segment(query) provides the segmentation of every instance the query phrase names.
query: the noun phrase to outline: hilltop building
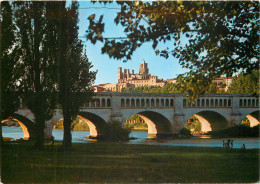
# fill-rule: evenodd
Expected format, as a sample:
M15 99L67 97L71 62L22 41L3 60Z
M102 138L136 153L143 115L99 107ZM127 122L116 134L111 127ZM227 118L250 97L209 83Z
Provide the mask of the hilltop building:
M149 72L148 64L144 60L143 62L139 64L139 73L135 73L133 69L130 73L130 69L122 69L122 67L118 67L118 83L110 84L102 84L94 86L93 87L94 91L97 92L104 92L108 91L115 92L120 92L124 88L131 88L145 86L157 86L162 87L168 83L176 83L179 81L176 79L167 79L166 81L162 79L157 76L152 76ZM218 78L212 82L216 82L219 89L226 91L232 82L233 78L234 77L231 77L227 78Z

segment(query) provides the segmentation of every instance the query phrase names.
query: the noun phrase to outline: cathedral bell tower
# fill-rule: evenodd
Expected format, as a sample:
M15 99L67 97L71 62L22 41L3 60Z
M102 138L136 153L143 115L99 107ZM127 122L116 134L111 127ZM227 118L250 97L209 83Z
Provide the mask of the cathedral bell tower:
M149 77L149 72L148 65L147 62L146 64L144 60L141 64L140 62L139 73L140 74L143 76L144 80L145 79Z

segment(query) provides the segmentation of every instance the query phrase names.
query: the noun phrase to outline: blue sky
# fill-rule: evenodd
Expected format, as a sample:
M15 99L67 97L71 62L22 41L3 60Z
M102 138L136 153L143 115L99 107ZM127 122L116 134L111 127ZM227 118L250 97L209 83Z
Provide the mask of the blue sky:
M110 59L108 55L104 54L101 54L102 43L98 42L94 45L89 41L86 41L86 39L82 39L84 42L89 60L93 63L93 69L98 71L96 78L95 84L113 83L117 83L117 68L120 67L127 69L134 70L137 74L139 70L139 64L144 60L148 63L149 71L152 75L155 75L166 80L170 78L176 78L178 74L184 73L186 70L179 65L178 60L171 56L167 59L156 55L152 47L152 43L146 43L142 46L136 50L132 56L132 59L125 62L122 60L118 60ZM117 37L124 36L123 30L121 26L115 26L114 19L116 15L117 9L108 9L111 8L119 8L116 4L112 3L107 5L96 3L94 4L88 1L80 1L79 18L79 35L81 36L85 35L88 28L88 17L93 14L96 14L96 18L99 18L100 15L104 15L103 21L105 24L105 31L104 36L109 37ZM101 8L106 7L108 8Z

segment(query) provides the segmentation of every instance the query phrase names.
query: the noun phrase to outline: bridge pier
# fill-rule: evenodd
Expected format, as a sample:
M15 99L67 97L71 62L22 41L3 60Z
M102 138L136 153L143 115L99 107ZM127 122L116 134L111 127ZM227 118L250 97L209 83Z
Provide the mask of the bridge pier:
M175 113L174 118L173 130L173 134L179 134L180 130L184 127L185 121L184 116L186 116L182 113Z
M52 136L53 125L51 120L45 122L44 137L46 139L50 139Z
M229 126L232 126L241 124L241 115L243 115L239 112L233 112L231 115L230 121L229 122Z
M110 115L110 121L109 119L110 123L112 121L118 121L123 122L124 121L121 113L119 112L115 113L114 113Z

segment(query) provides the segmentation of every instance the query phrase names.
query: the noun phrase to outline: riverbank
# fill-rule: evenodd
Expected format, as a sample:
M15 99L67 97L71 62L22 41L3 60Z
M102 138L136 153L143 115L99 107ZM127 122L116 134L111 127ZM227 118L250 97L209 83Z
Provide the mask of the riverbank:
M121 143L105 143L99 142L82 144L78 143L73 144L74 151L64 153L57 151L62 142L57 142L53 145L46 143L44 151L35 151L29 150L33 142L27 141L17 143L6 142L2 144L1 152L2 160L2 169L1 178L3 183L102 183L162 183L166 182L177 183L193 183L202 182L206 183L211 182L217 183L230 182L236 183L247 182L257 182L259 179L259 153L258 149L246 150L234 149L191 147L175 147L127 144Z

